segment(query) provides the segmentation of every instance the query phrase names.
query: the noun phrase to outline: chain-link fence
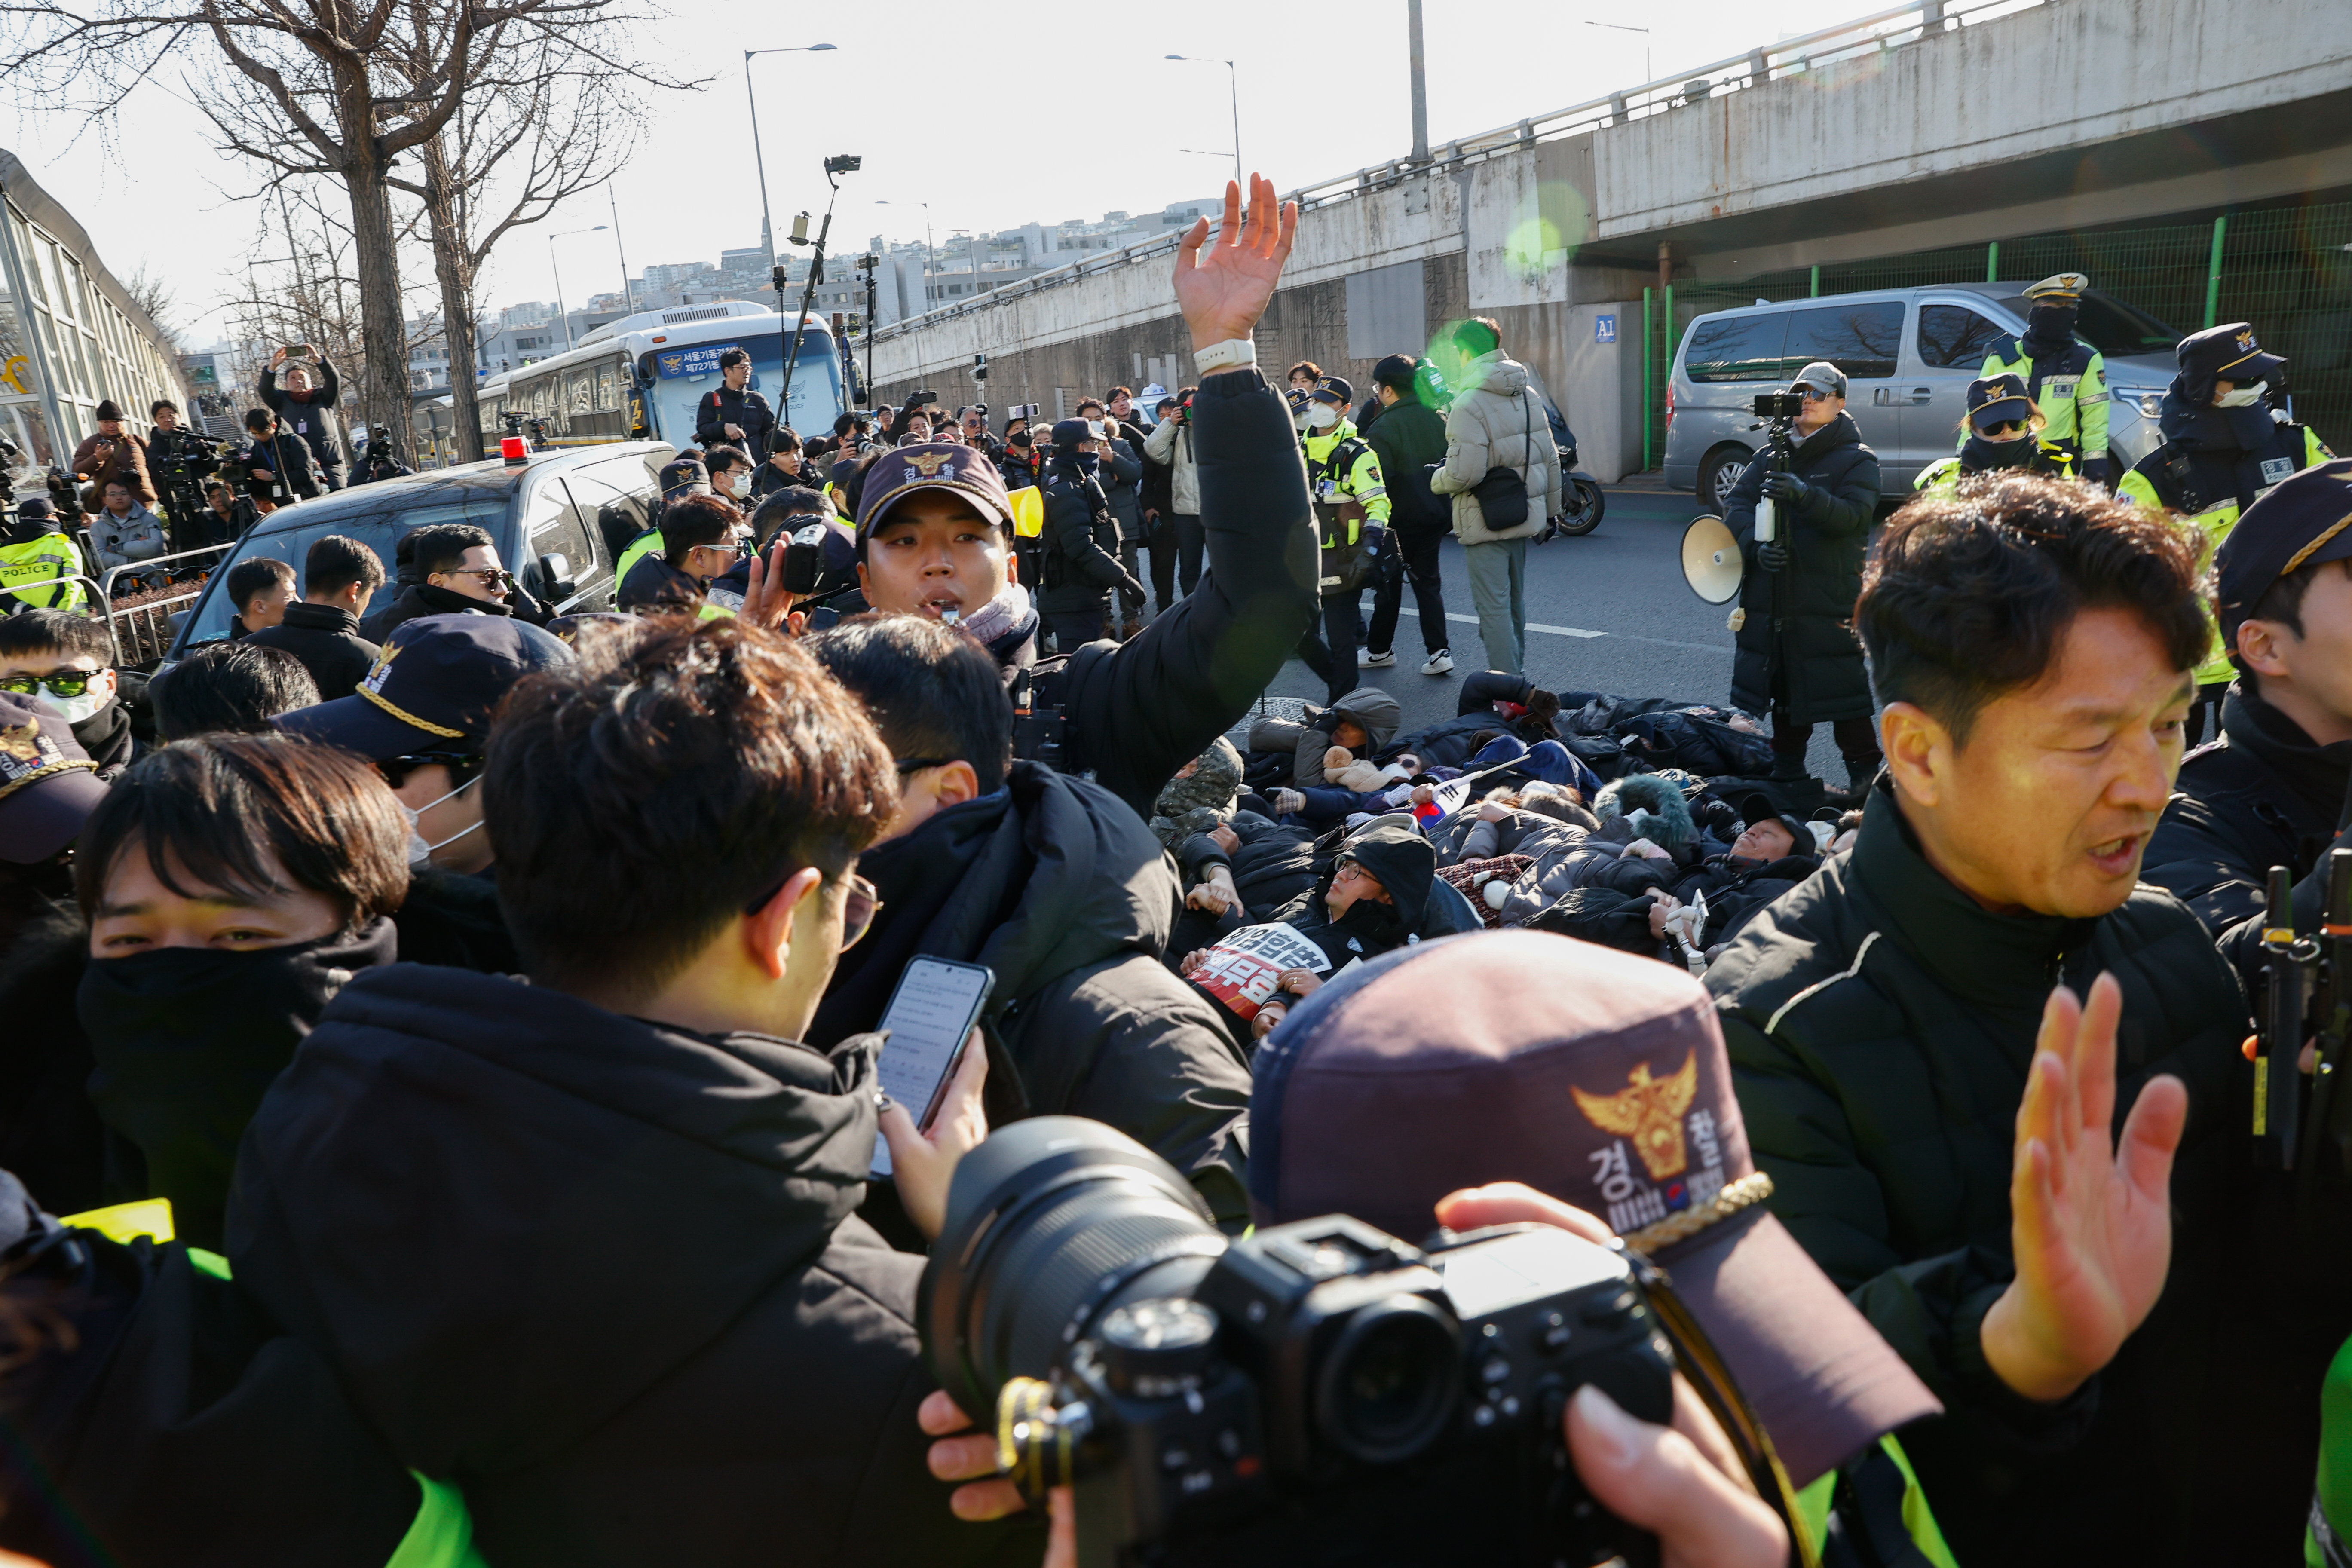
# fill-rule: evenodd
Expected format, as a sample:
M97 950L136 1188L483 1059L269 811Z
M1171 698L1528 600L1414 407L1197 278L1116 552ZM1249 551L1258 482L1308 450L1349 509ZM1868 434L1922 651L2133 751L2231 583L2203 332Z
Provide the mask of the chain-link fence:
M2295 413L2338 453L2352 453L2352 201L2238 213L2200 223L2138 226L2093 232L2062 232L1765 274L1735 282L1688 281L1664 291L1645 290L1644 333L1650 349L1645 457L1650 467L1662 461L1669 372L1676 347L1695 319L1714 310L1819 295L1997 279L2029 281L2068 269L2085 272L2097 289L2186 332L2229 321L2251 321L2265 350L2284 355Z

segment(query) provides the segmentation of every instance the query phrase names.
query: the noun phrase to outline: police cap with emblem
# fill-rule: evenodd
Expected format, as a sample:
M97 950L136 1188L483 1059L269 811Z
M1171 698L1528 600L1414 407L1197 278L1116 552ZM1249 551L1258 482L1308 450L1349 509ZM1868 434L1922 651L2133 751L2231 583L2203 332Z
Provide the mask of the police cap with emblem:
M2217 380L2225 378L2241 386L2259 382L2273 382L2285 363L2284 357L2262 352L2250 323L2235 322L2204 330L2183 338L2177 350L2181 392L2194 407L2210 403Z
M1315 400L1335 405L1344 409L1352 404L1353 396L1351 384L1342 378L1328 375L1320 379L1309 395Z
M2042 303L2071 305L2078 303L2082 295L2090 287L2087 275L2078 272L2063 272L2052 276L2028 287L2024 291L2024 298L2038 304Z
M964 498L992 521L1010 529L1013 521L1012 505L1001 473L982 450L959 443L919 443L887 450L865 469L856 518L856 537L861 546L894 504L919 490L940 490ZM1085 421L1064 421L1076 424L1083 431Z
M507 616L463 613L420 617L399 624L386 637L375 663L352 695L278 715L271 723L289 733L351 750L372 761L428 753L471 755L480 752L488 736L490 714L508 689L527 673L571 663L572 651L562 639L536 626Z
M1704 987L1674 965L1534 931L1501 931L1438 938L1350 967L1296 1005L1258 1051L1251 1104L1250 1202L1259 1226L1344 1213L1415 1242L1434 1226L1433 1205L1452 1192L1514 1181L1589 1211L1662 1267L1753 1405L1794 1483L1803 1487L1902 1424L1939 1411L1934 1397L1765 1205L1772 1183L1755 1168L1717 1014Z
M2339 458L2298 471L2264 491L2241 516L2215 556L2217 616L2225 644L2234 648L2238 626L2250 616L2275 581L2315 563L2352 560L2352 459Z
M2005 374L1972 381L1967 394L1968 416L1972 426L1979 430L1998 423L2029 420L2034 409L2024 381L2014 374Z
M14 694L0 693L0 860L28 866L48 859L78 837L86 820L106 796L109 787L96 776L95 764L74 737L68 722L42 703Z

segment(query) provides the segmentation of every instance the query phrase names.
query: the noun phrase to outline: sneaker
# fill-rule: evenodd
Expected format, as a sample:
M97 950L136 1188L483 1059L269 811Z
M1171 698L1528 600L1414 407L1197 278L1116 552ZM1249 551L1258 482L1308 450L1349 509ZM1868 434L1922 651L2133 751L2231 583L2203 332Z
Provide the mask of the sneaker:
M1395 658L1393 650L1366 653L1362 662L1364 666L1373 668L1387 668L1394 665Z
M1455 667L1448 650L1441 649L1430 656L1421 668L1421 672L1425 676L1444 676L1451 673Z

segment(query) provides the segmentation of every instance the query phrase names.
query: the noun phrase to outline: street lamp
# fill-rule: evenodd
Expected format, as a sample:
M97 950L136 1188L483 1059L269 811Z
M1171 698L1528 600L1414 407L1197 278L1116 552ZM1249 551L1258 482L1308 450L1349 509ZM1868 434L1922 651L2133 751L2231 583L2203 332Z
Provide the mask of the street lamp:
M877 199L873 205L916 205L923 208L926 235L925 300L925 314L931 308L931 275L935 266L932 240L931 220L928 203L920 201L894 203L887 199Z
M755 160L762 202L762 242L767 262L772 275L776 263L776 254L773 249L772 223L756 110L756 99L752 92L749 63L757 55L790 52L829 52L837 47L827 42L812 46L779 47L744 51L747 99L750 105L755 151ZM782 301L780 293L779 309L781 313Z
M615 235L616 251L624 274L625 301L630 313L635 313L633 280L625 263L625 252L623 245L618 219L616 197L608 178L607 184L608 198L613 216L613 231Z
M1184 56L1171 53L1163 57L1166 60L1193 63L1223 63L1228 65L1234 146L1235 181L1244 186L1244 194L1247 194L1239 143L1237 68L1234 60Z
M604 232L609 226L600 225L586 228L552 234L549 237L551 255L551 268L554 274L560 316L565 325L567 352L575 346L566 310L563 303L559 268L556 261L554 243L557 239L591 232Z
M1610 29L1641 33L1644 37L1645 85L1655 77L1652 58L1652 29L1646 27L1587 20L1585 25Z

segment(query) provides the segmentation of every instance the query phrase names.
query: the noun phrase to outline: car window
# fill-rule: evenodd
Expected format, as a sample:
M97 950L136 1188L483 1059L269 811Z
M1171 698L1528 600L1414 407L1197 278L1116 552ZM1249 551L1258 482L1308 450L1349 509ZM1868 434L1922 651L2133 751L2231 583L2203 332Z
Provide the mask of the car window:
M1767 312L1754 315L1707 318L1695 324L1685 354L1685 373L1695 383L1775 380L1781 373L1782 348L1790 320L1787 312Z
M1921 308L1916 336L1917 353L1923 363L1935 368L1965 369L1973 374L1981 368L1989 353L2011 334L1983 314L1960 305L1928 304Z
M526 502L526 533L529 542L528 563L514 563L535 596L551 602L565 596L557 594L553 580L541 569L543 558L557 553L564 556L570 576L578 584L593 578L595 556L578 510L560 476L550 474L541 477Z
M643 462L633 458L593 464L566 476L566 482L583 520L602 539L607 559L616 560L630 541L648 525L650 504L657 490Z
M432 523L467 522L488 529L498 537L506 512L502 499L487 496L465 501L420 506L403 510L340 514L305 525L300 519L306 508L297 507L277 515L288 518L289 527L248 534L212 574L212 582L193 616L186 647L226 638L235 610L222 588L228 566L262 555L288 562L299 575L310 544L330 533L352 539L373 549L383 565L386 582L374 603L381 604L400 590L394 583L397 543L403 535ZM274 516L260 526L266 531L278 518Z
M1851 378L1891 378L1896 372L1898 352L1906 309L1898 300L1822 306L1790 312L1782 357L1783 374L1792 375L1814 361L1828 361Z
M2157 318L2113 298L2092 290L2080 300L2075 332L2105 356L2113 358L2174 353L2182 334ZM2004 299L2000 303L2025 320L2032 303L2021 295Z

